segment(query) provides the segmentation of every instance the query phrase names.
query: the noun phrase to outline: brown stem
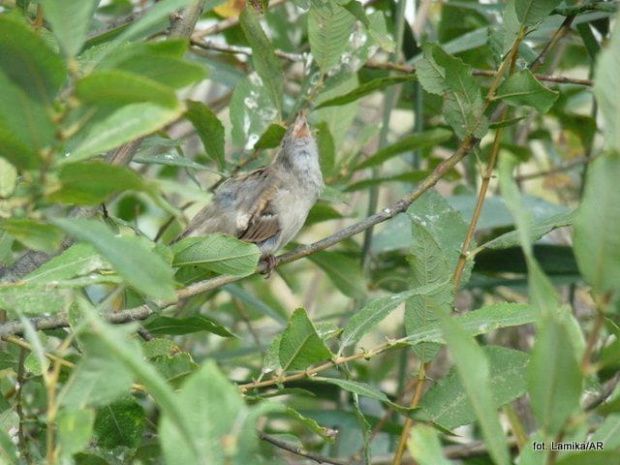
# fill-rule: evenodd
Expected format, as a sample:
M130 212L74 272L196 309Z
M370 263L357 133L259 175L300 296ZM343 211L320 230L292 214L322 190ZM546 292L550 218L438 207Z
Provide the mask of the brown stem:
M493 146L490 158L483 176L474 212L471 220L462 246L461 251L453 277L453 290L456 295L460 286L461 278L469 257L469 251L481 213L497 158L504 129L505 128L501 127L496 132ZM488 91L483 109L483 113L488 107L493 98L505 71L510 66L512 72L518 53L519 47L525 36L526 28L522 27L512 46L508 55L503 62ZM508 108L505 107L500 118L503 120L507 117Z
M18 362L17 383L17 387L15 395L16 406L15 408L19 420L18 427L18 447L21 455L27 463L31 463L30 455L27 444L28 444L24 430L24 425L25 417L22 404L23 400L22 394L24 386L26 382L25 375L25 367L26 349L21 348Z
M532 173L528 173L515 176L515 180L520 182L525 181L558 173L571 170L573 168L582 165L586 165L592 162L596 157L581 157L576 159L562 165L551 168L541 171Z
M407 444L409 433L413 424L413 420L410 418L406 418L393 461L393 465L401 465ZM418 381L414 395L410 404L410 408L415 408L419 405L426 382L426 374L430 366L430 362L422 364L418 377Z

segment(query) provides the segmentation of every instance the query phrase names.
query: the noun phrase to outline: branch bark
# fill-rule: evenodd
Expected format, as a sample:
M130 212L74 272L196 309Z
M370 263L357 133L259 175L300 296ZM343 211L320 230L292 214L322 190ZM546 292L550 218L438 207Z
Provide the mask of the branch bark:
M462 142L460 146L452 155L437 166L426 179L419 184L414 190L390 206L328 237L310 245L299 247L295 250L277 257L276 262L277 266L286 264L308 256L337 244L342 241L360 233L373 226L386 221L403 212L425 192L431 188L466 156L476 145L478 141L475 137L469 136ZM238 276L222 275L217 277L193 284L177 292L177 299L183 299L244 279ZM145 305L132 308L111 314L106 317L107 321L116 324L145 319L157 311ZM41 330L67 327L69 323L66 314L33 318L29 321L35 330ZM25 328L21 321L11 321L0 325L0 336L5 336L23 333ZM267 264L263 261L257 268L256 273L261 273L267 271ZM174 304L174 302L157 302L160 308Z

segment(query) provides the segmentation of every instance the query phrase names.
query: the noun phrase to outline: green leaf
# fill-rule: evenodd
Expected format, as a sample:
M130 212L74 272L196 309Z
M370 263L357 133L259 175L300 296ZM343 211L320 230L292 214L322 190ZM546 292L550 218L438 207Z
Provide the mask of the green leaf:
M513 106L529 105L542 113L548 112L558 98L559 93L551 90L541 84L530 71L526 69L513 74L500 85L495 95L494 100L502 100Z
M431 420L445 428L450 429L475 421L476 417L470 401L456 370L452 369L445 378L433 386L424 396L420 404L428 414ZM519 351L498 346L488 346L483 348L488 358L490 370L489 380L492 393L491 401L494 407L498 408L525 393L527 387L525 379L526 369L529 359L527 354Z
M83 332L80 337L80 342L85 354L73 372L69 380L61 390L58 397L60 404L70 409L80 410L87 406L99 406L108 404L122 395L129 392L134 379L132 372L108 350L105 344L94 334L90 332Z
M325 123L330 130L336 147L343 145L349 128L358 115L359 102L353 102L340 106L329 107L317 109L313 113L316 121ZM327 81L325 87L321 91L316 101L319 104L324 101L348 92L359 86L359 80L356 73L342 72L339 76Z
M321 122L316 125L317 132L316 137L319 154L319 159L322 173L325 178L333 175L335 170L336 154L335 142L332 134L328 126L325 122Z
M306 369L315 363L329 359L332 354L318 335L313 324L309 319L304 309L300 308L294 311L286 328L282 334L279 350L280 363L283 371L289 371L302 370Z
M391 86L405 82L412 82L418 79L415 75L409 75L407 76L397 76L380 78L369 81L344 95L326 100L317 105L317 108L320 108L332 106L338 106L352 102L357 100L378 90Z
M596 450L590 451L577 452L564 456L555 463L558 465L613 465L617 464L618 456L617 450ZM606 443L604 447L608 447Z
M125 105L133 103L146 102L173 109L179 106L174 90L155 81L135 74L117 70L101 70L88 75L77 81L76 86L76 96L85 103L98 105Z
M278 323L279 325L284 326L287 324L287 315L283 313L283 311L269 305L263 300L256 296L254 293L246 291L236 284L229 284L222 287L229 293L229 294L239 300L250 308L265 316L269 317Z
M192 441L190 422L187 417L181 413L180 404L172 389L151 363L145 363L140 345L133 339L129 339L129 334L135 334L136 326L130 324L119 327L115 327L103 321L87 301L82 298L79 302L82 311L85 315L91 327L96 333L96 338L104 347L104 355L121 364L121 370L129 370L145 387L167 419L169 424L173 426L181 435L177 441L177 446L191 453L197 454L198 448L197 444ZM111 372L116 375L116 371L101 371L109 380ZM109 384L117 383L116 379Z
M235 87L229 109L231 122L233 127L232 132L233 141L236 145L244 147L247 150L251 150L271 123L277 118L278 110L273 103L266 89L263 87L257 74L252 73ZM262 111L255 111L258 107Z
M223 326L217 323L208 317L201 315L198 315L186 318L174 318L162 316L156 316L145 323L144 327L153 335L182 335L205 331L224 337L234 337L234 335Z
M529 231L530 235L530 241L534 242L557 228L571 226L573 223L574 211L567 211L569 212L558 213L542 219L536 219ZM483 247L490 249L506 249L520 245L519 232L515 230L501 235L483 245Z
M358 261L343 253L335 252L322 251L310 256L310 260L319 266L328 276L337 289L347 296L360 299L364 297L366 293L365 279L359 265Z
M620 288L620 236L618 232L620 228L620 212L618 207L620 200L620 191L617 187L617 181L620 174L620 153L612 152L598 157L589 167L583 200L576 213L574 228L575 233L574 244L575 252L579 268L585 279L592 287L595 294L601 297L606 293Z
M311 377L312 382L320 382L335 385L349 392L376 400L385 404L397 411L406 415L412 410L390 401L386 394L374 387L368 384L344 379L319 377Z
M525 255L529 273L528 274L529 294L531 302L538 308L543 316L552 318L557 309L559 300L556 292L548 278L543 272L534 256L531 242L532 232L532 219L530 213L524 207L520 191L512 177L513 166L517 163L510 155L500 157L498 168L501 188L506 204L514 217L520 242Z
M34 100L47 106L51 104L61 86L65 83L66 75L66 70L61 57L51 51L46 42L25 24L7 15L1 15L0 20L0 69L15 85L19 86Z
M418 328L437 320L440 313L449 314L454 298L452 285L449 279L452 275L460 256L462 245L468 227L458 211L454 210L443 197L433 190L427 192L406 211L411 220L410 254L408 260L411 269L410 282L412 287L432 285L438 286L431 292L408 300L405 315L406 334L410 334ZM429 361L437 354L439 347L431 344L422 344L414 349L417 355L424 361ZM466 283L473 263L469 262L464 270L462 281Z
M180 89L204 79L209 75L206 68L196 63L190 62L180 58L153 51L149 53L138 54L123 62L117 64L114 68L127 72L138 75L151 80L165 86L171 87L175 89Z
M261 135L260 139L256 142L254 146L254 150L260 150L278 147L282 141L283 138L286 132L286 128L281 124L274 123L270 124L266 131Z
M176 388L179 386L179 383L186 379L187 376L197 371L200 367L192 358L190 354L186 352L182 352L177 348L175 353L168 355L162 355L151 358L152 364L163 377Z
M459 325L458 320L447 315L440 314L440 323L458 373L481 429L483 438L489 452L495 463L502 465L508 465L510 461L506 440L495 408L489 401L492 397L490 370L488 358L472 337Z
M47 148L55 143L55 127L50 117L50 111L44 106L44 102L38 99L36 95L29 92L10 79L10 76L0 69L0 116L0 154L19 168L36 168L42 163L41 149Z
M91 439L95 417L95 413L93 409L70 410L66 409L62 409L59 414L58 423L58 444L60 448L60 455L68 460L73 455L87 448Z
M101 223L93 220L77 219L58 219L51 220L57 226L80 241L89 243L104 257L109 261L117 272L132 286L149 297L169 301L176 301L174 289L173 272L169 265L159 256L137 241L132 238L115 236L110 230Z
M113 449L117 447L125 447L132 448L137 447L141 443L146 421L146 417L144 409L133 397L127 396L97 410L98 411L94 426L94 436L96 437L98 446L107 449Z
M31 249L48 253L53 253L59 249L62 241L63 235L56 227L27 219L9 219L0 221L0 230L4 230L20 242L25 246Z
M48 284L42 283L23 284L19 283L0 286L0 309L9 311L9 316L51 314L55 314L67 311L73 301L73 293L72 289L52 288Z
M529 305L522 304L503 303L486 306L456 318L460 326L468 335L475 336L488 333L495 330L506 327L520 326L535 322L537 318L538 314L535 308ZM432 342L445 344L438 321L415 329L404 339L404 342L413 345L423 342Z
M224 440L232 435L238 440L238 421L242 421L247 411L237 387L231 383L212 361L207 361L200 370L188 377L181 390L176 396L179 409L178 414L185 419L190 429L190 435L184 436L170 419L169 412L163 414L159 427L159 435L166 463L182 463L202 465L224 465L226 457L234 453ZM187 447L181 447L189 441L199 447L199 452Z
M25 282L42 283L67 280L76 276L83 276L102 268L110 268L110 266L95 250L91 245L80 243L72 246L59 255L51 259L29 274L24 279Z
M171 14L181 9L192 0L161 0L154 5L138 20L133 22L105 48L104 52L98 57L98 61L102 60L107 56L118 50L122 46L129 42L142 38L148 37L148 36L164 30L170 27L170 22L169 18Z
M185 116L194 126L202 142L208 156L215 160L221 170L225 164L225 133L224 126L214 113L205 105L199 102L189 100L187 103L187 109Z
M256 269L260 257L260 253L256 245L242 241L231 236L219 234L212 234L205 237L191 237L183 239L173 245L172 250L175 255L173 263L174 266L186 266L199 265L220 274L231 274L237 276L246 276L252 274Z
M10 162L5 159L0 157L0 199L5 199L11 196L13 193L17 184L18 173L16 169Z
M8 464L13 465L20 465L20 459L17 452L17 446L13 442L12 438L9 434L8 430L2 429L0 432L0 458Z
M540 22L546 18L561 1L562 0L516 0L515 6L517 17L520 23L526 26L531 26Z
M117 147L127 142L149 134L158 130L175 120L182 114L183 108L177 104L173 109L146 102L126 105L95 121L86 127L83 132L83 138L74 151L61 161L66 162L75 162Z
M415 424L411 430L407 444L411 455L419 465L449 465L453 462L448 461L443 455L442 446L436 430L429 426L421 424Z
M85 41L91 20L95 10L99 2L98 0L85 0L77 2L73 0L43 0L41 3L43 10L44 16L51 26L52 31L66 57L73 57L80 51Z
M482 112L483 104L480 88L473 76L471 68L460 59L450 55L437 45L433 44L423 45L424 57L417 65L417 75L423 88L430 93L442 95L444 99L442 111L446 120L452 127L459 138L464 139L467 135L472 134L480 138L486 134L488 123Z
M595 69L595 78L594 93L602 116L605 123L605 144L606 148L620 152L620 96L618 92L617 78L620 74L620 30L616 27L612 34L607 47L600 54Z
M366 26L370 36L379 47L389 53L395 53L396 44L394 40L390 35L385 11L374 11L368 15L369 25Z
M430 285L411 290L385 297L374 299L369 302L352 316L345 327L341 338L340 353L346 348L355 344L401 304L412 297L418 295L425 295L436 289L439 285Z
M49 198L53 201L81 205L95 205L103 203L111 194L129 190L142 191L149 191L150 187L146 183L139 175L128 167L111 165L103 162L93 161L95 162L76 163L68 164L61 167L58 174L61 185L59 189L50 194Z
M392 158L400 154L429 147L433 147L442 143L448 140L452 137L452 132L446 129L440 128L436 128L412 135L405 138L400 141L381 149L369 158L365 160L353 169L358 170L379 165Z
M281 65L275 54L274 47L265 34L261 27L258 14L251 8L244 8L239 17L242 29L249 43L252 50L252 60L255 69L269 95L271 100L278 112L278 116L281 116L284 87L284 78Z
M616 413L607 416L600 426L597 431L594 431L590 439L593 442L601 441L605 444L605 448L610 449L618 449L620 446L620 435L618 434L620 431L620 414ZM603 407L607 406L612 402L608 401Z
M326 73L339 64L348 44L351 30L355 22L355 17L346 9L335 2L324 0L312 0L308 16L308 37L312 54L322 72Z
M545 437L552 438L563 429L568 418L579 405L582 387L582 375L568 331L563 323L547 318L539 327L527 374L528 389L532 408Z

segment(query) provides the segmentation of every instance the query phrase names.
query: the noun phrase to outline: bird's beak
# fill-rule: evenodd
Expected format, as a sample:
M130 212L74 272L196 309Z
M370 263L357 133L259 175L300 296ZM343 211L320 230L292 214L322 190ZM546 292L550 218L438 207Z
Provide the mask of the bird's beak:
M311 136L310 129L306 119L306 115L305 111L299 112L299 114L293 124L292 133L293 138L303 138Z

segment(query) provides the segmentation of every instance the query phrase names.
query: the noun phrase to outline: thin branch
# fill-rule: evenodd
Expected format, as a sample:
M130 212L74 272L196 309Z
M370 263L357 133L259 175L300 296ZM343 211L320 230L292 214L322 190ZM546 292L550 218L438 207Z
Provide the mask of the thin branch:
M172 20L172 25L169 33L169 37L174 38L189 38L193 32L195 27L204 7L206 0L195 0L192 4L188 6Z
M224 53L239 54L247 56L251 56L252 52L250 48L224 44L210 40L202 39L195 33L190 40L190 43L195 46L207 50L214 50ZM416 67L411 65L372 61L365 62L364 67L371 69L381 69L411 74L416 72ZM542 74L535 74L536 78L541 81L550 82L561 84L571 84L592 87L594 82L589 79L583 79L560 76L553 76ZM303 62L305 58L304 54L298 54L290 53L279 50L275 50L276 56L291 62ZM472 74L476 76L495 77L498 72L491 70L472 69Z
M475 208L464 239L453 277L453 287L455 295L458 292L463 272L469 258L469 251L474 235L486 196L499 151L504 128L500 127L496 133L490 158L483 176ZM518 53L520 45L525 36L526 28L522 27L514 41L509 53L503 62L497 75L494 79L487 94L483 108L483 113L488 107L493 98L501 80L510 65L510 72L514 72L514 66ZM500 119L505 120L509 108L506 106L502 111Z
M582 165L586 165L592 162L596 157L581 157L567 163L545 170L532 173L528 173L515 176L515 180L519 182L526 181L570 170L578 166Z
M300 246L295 250L277 257L276 266L292 262L308 256L337 244L342 241L360 233L372 226L386 221L403 212L416 200L432 187L447 173L453 168L471 151L478 141L474 136L468 136L454 154L437 166L425 180L420 183L414 190L390 206L326 238L307 246ZM197 295L243 279L242 277L227 275L223 275L196 283L176 292L177 299L183 299ZM115 324L143 320L152 315L156 311L145 305L110 314L106 317L107 321ZM35 330L41 330L68 327L68 319L66 315L53 315L55 316L33 318L29 320ZM20 321L11 321L0 325L0 336L24 333L24 327ZM267 264L262 261L255 272L261 273L267 271ZM158 302L160 307L168 306L175 302Z
M15 409L19 420L18 427L18 448L24 460L28 463L30 463L30 453L27 445L28 443L24 429L24 425L25 417L22 404L23 400L23 388L26 382L25 371L26 348L21 348L18 362L17 383L15 398Z
M319 463L325 463L335 465L346 465L350 462L346 462L310 452L302 448L278 439L261 432L259 432L259 437L260 439L277 447L299 456L304 457Z
M405 421L396 452L393 459L393 465L401 465L409 437L409 433L413 424L413 418L407 417ZM414 409L419 405L426 382L426 374L430 366L431 362L427 362L422 365L418 377L418 381L416 387L415 392L410 404L410 408Z
M537 69L544 64L546 58L550 52L561 39L571 31L571 25L575 18L575 15L571 15L566 17L562 24L556 31L549 42L545 46L542 51L530 64L529 68L533 70Z

